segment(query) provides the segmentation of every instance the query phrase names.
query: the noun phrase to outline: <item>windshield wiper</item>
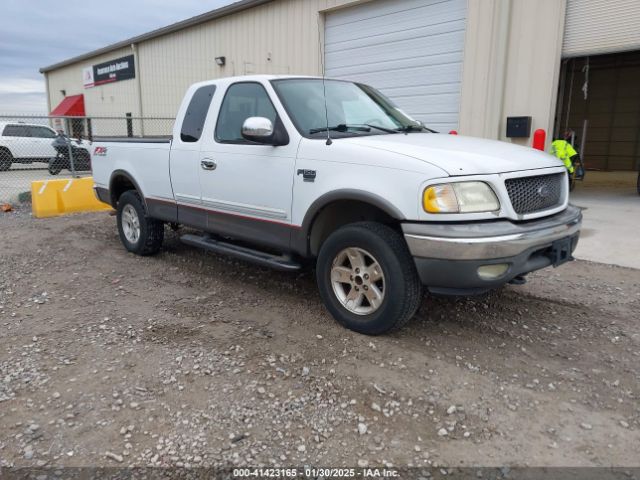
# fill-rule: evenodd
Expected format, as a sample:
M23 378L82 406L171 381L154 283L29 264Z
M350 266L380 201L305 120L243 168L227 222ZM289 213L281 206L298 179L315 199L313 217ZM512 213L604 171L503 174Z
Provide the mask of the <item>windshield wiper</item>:
M363 124L366 125L368 127L372 128L388 133L394 134L399 133L398 130L388 128L375 125L371 124Z
M407 133L412 132L427 131L431 133L437 133L436 131L428 128L422 125L418 125L414 124L415 125L407 125L396 130L396 131L401 132Z
M327 128L328 130L333 131L345 132L349 130L355 131L359 131L368 132L372 129L380 130L386 133L395 134L400 132L397 130L371 124L340 124L335 126ZM314 128L309 131L310 134L317 133L324 131L328 131L326 127L324 128Z
M322 132L326 132L327 130L331 131L346 132L350 130L355 131L369 132L372 129L368 126L352 125L343 124L339 124L334 126L315 128L309 130L309 134L312 134Z

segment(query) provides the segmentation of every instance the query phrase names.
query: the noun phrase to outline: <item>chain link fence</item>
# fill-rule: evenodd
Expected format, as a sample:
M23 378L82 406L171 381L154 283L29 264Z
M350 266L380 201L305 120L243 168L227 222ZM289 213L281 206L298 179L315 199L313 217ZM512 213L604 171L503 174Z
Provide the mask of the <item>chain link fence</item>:
M70 178L91 175L91 144L101 139L119 137L170 137L172 133L174 118L131 117L65 117L10 115L0 115L0 204L26 202L30 197L31 181L61 178Z

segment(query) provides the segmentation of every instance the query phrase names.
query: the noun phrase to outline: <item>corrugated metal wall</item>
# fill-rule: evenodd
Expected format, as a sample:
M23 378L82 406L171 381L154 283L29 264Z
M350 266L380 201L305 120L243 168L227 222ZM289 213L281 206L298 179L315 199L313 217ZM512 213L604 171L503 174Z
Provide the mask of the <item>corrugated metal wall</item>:
M319 40L318 29L324 30L320 11L357 2L361 0L277 0L272 2L160 37L142 42L138 46L138 70L141 84L142 112L139 111L136 95L136 80L128 80L89 89L83 89L81 74L84 67L132 53L128 48L49 72L49 91L52 108L61 100L60 89L66 90L68 95L84 93L87 114L122 115L127 112L147 116L174 116L187 86L195 82L227 76L260 73L286 73L315 75L320 73ZM226 66L218 67L214 59L219 56L226 56Z
M193 82L237 74L266 72L281 73L320 74L318 26L324 31L324 15L317 12L358 4L361 0L275 0L269 3L158 38L140 43L138 64L141 82L143 115L174 116L186 87ZM543 128L552 131L564 22L565 0L468 0L464 65L461 90L460 131L464 134L504 139L504 122L507 115L532 115L534 128ZM55 107L61 99L59 89L65 89L68 95L85 93L87 113L121 115L127 112L139 114L136 95L136 81L128 80L92 89L82 89L81 68L131 53L129 47L119 51L53 71L48 74L51 106ZM215 56L225 56L228 64L222 68L215 65ZM529 139L520 139L518 143L529 144ZM574 5L581 0L568 0Z
M124 48L94 58L83 62L48 73L48 92L51 109L53 109L65 98L61 91L65 91L67 96L80 94L84 94L85 100L85 109L89 112L98 112L103 116L117 115L122 116L128 112L136 114L138 109L137 105L136 84L135 80L122 81L84 89L83 85L82 72L83 68L128 55L132 53L130 48Z
M640 49L640 0L568 0L567 5L565 32L563 46L563 57L572 57L610 53Z

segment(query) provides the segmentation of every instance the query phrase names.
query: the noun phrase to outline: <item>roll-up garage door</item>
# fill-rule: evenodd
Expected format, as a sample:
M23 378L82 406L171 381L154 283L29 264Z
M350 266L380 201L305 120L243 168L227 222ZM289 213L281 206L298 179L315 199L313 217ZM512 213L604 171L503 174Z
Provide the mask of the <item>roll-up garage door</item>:
M563 57L572 57L621 52L640 49L640 0L568 0L567 4L563 50Z
M445 132L457 128L458 123L466 17L467 0L375 0L329 13L326 17L325 44L325 70L328 77L348 79L373 86L390 98L402 109L415 118L424 122L430 127Z

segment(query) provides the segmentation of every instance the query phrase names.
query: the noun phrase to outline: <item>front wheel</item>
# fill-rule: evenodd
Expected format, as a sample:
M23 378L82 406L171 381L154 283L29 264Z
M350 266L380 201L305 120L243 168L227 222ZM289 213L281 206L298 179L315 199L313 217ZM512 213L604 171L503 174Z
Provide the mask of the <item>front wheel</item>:
M318 257L316 273L320 293L325 305L334 318L345 327L363 334L378 335L401 328L416 313L422 298L422 286L413 259L401 234L386 225L372 222L361 222L345 226L332 233L323 244Z
M146 214L144 205L138 193L130 190L122 194L118 202L117 211L117 222L119 234L121 241L127 250L138 255L151 255L157 253L160 249L162 245L164 237L164 225L161 221L148 217Z

